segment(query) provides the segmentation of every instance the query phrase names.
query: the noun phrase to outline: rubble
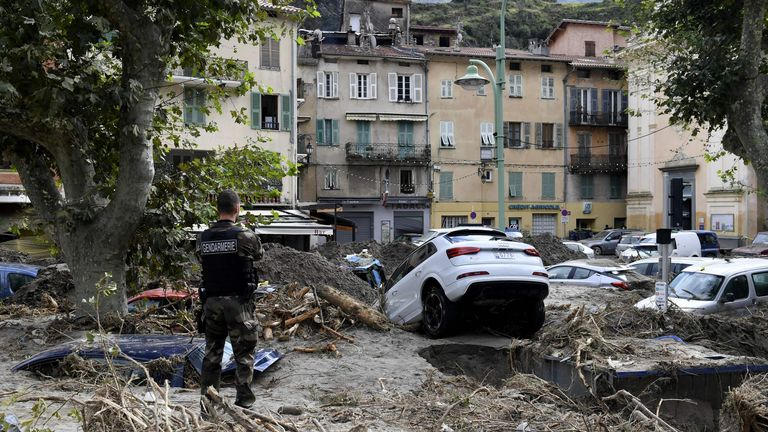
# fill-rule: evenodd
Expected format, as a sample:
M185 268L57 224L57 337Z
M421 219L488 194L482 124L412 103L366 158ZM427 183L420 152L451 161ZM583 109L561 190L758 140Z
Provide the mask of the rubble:
M565 246L560 239L547 233L535 235L525 235L521 238L515 238L511 240L523 242L536 248L540 255L545 266L548 266L571 260L587 258L583 253L574 251Z
M65 306L69 304L68 294L74 289L74 283L70 272L66 264L56 264L44 268L40 270L35 280L17 290L7 301L11 303L22 304L28 307L36 308L43 307L50 307L54 309Z
M317 252L333 263L340 265L345 265L344 258L348 255L360 253L363 249L367 249L369 254L378 259L384 267L387 275L391 274L394 270L417 246L411 243L405 242L394 242L382 244L372 240L365 242L340 243L332 242L326 243L317 248Z
M768 374L758 374L747 379L738 387L733 389L728 393L721 409L719 426L721 432L755 432L768 430Z

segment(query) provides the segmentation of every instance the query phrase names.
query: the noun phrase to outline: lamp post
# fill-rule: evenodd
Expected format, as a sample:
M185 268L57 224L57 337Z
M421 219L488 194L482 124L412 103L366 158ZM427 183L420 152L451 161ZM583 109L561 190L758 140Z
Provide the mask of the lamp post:
M474 91L488 83L493 82L495 117L495 134L498 188L498 227L502 230L506 227L505 208L504 161L503 111L502 97L505 80L505 17L507 6L507 0L502 0L500 19L500 42L496 49L496 73L495 77L488 65L481 60L471 59L465 75L457 79L456 83L466 90ZM489 80L479 75L477 66L481 66L491 79Z

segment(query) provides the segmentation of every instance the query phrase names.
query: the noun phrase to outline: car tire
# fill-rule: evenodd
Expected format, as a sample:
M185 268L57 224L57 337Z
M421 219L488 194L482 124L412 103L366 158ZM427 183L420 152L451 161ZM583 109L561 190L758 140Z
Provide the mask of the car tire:
M597 246L596 246L592 248L595 255L597 256L602 255L602 251L601 247Z
M423 308L422 319L422 326L426 334L431 338L440 338L451 334L456 328L460 314L459 305L449 300L439 286L432 285L427 288L422 299Z
M545 308L543 300L522 300L518 302L514 316L513 336L520 338L529 338L543 327L545 320Z

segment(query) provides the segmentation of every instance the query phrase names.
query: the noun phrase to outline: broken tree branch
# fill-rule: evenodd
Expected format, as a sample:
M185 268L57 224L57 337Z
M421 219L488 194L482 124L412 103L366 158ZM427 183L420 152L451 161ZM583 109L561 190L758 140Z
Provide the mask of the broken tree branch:
M320 297L332 304L338 307L344 312L350 315L374 329L379 330L388 330L391 326L388 320L383 314L364 304L352 297L336 289L326 285L317 287L317 292Z
M646 416L652 419L662 426L673 432L679 432L677 429L670 425L645 406L640 400L630 393L623 389L618 391L614 395L601 398L604 401L615 400L621 397L625 398L634 405L636 409L642 412Z
M297 323L299 323L311 318L318 314L321 308L314 308L298 316L285 320L284 327L290 327Z

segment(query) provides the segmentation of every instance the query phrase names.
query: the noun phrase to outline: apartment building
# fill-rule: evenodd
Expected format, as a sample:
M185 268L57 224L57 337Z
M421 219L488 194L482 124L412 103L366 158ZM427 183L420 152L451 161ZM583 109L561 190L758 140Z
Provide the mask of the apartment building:
M430 150L427 139L427 117L426 104L428 87L424 55L403 44L407 36L401 24L407 18L409 2L350 2L345 2L343 31L315 32L308 36L310 42L299 51L300 76L299 87L304 101L300 109L299 129L301 145L312 144L314 149L309 164L302 169L300 199L320 209L336 209L337 215L357 225L354 230L336 232L339 242L374 240L389 242L404 233L425 231L429 226Z
M567 126L565 141L565 163L567 171L564 177L565 200L564 207L570 214L565 216L561 235L573 229L601 230L605 227L620 227L629 226L626 219L627 133L628 116L626 111L628 104L625 74L626 65L615 61L616 54L626 46L625 33L627 28L604 22L576 20L563 20L550 34L546 41L551 56L569 59L569 69L563 80L567 96L565 109Z
M192 71L176 70L172 72L171 82L175 84L166 90L175 93L183 106L184 123L197 125L216 124L219 130L213 132L202 131L199 137L193 138L197 145L196 151L176 149L171 151L171 162L176 164L218 149L249 143L257 143L262 148L280 153L292 161L296 161L297 153L296 115L297 49L296 44L297 28L296 23L281 16L280 12L292 9L288 7L276 8L263 1L261 5L269 10L268 21L278 28L286 28L286 33L278 40L268 38L258 46L245 45L233 40L222 41L219 47L212 50L212 55L239 62L243 70L254 74L261 89L254 89L248 94L240 96L233 91L222 103L222 112L218 113L210 107L210 102L207 97L213 85L226 89L233 89L241 84L238 76L220 77L208 83ZM249 203L257 206L276 207L294 207L296 200L296 177L285 177L282 182L271 186L281 191L278 199L266 199ZM248 113L248 124L236 123L229 112L244 110ZM204 112L207 105L210 112Z
M658 76L644 64L633 63L630 68L630 84L629 109L640 114L629 118L629 139L632 143L628 152L628 193L626 201L627 225L650 231L660 228L703 229L716 231L723 249L735 247L754 237L757 232L763 230L762 199L751 189L757 184L753 168L734 155L727 152L714 162L706 161L705 154L717 154L723 151L722 140L724 129L710 135L702 132L694 136L690 128L669 123L669 115L663 114L653 99L653 89L650 83ZM720 174L733 169L733 179L723 179Z

